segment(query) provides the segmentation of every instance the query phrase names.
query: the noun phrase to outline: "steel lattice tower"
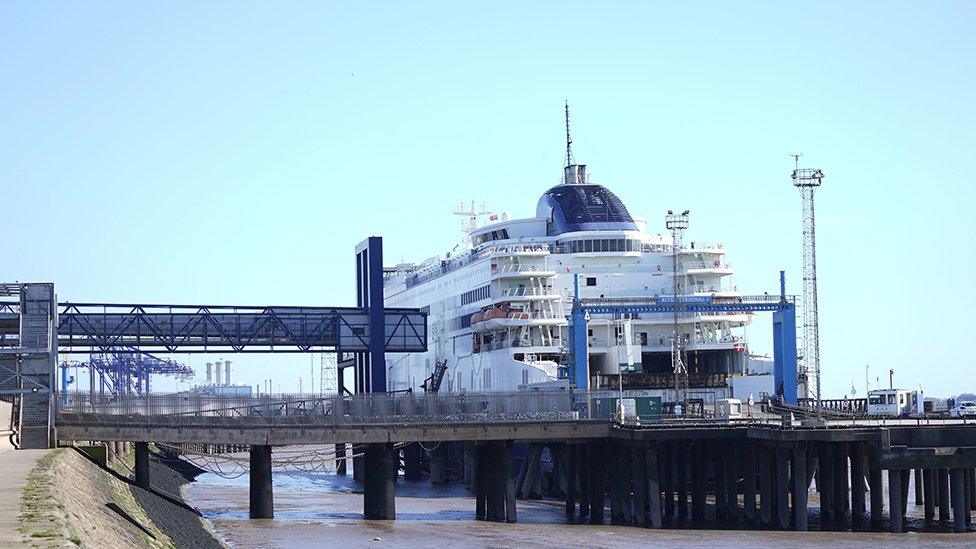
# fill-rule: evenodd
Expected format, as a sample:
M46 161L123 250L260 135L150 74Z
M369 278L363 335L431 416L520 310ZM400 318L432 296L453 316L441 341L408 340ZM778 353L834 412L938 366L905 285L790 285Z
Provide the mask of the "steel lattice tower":
M791 176L794 186L800 190L803 207L802 225L803 230L803 365L800 374L804 382L805 398L815 398L819 409L821 399L821 375L819 354L818 299L817 292L816 239L814 196L816 188L820 186L825 174L819 169L800 169L798 160L801 154L794 154L795 168Z
M680 334L680 325L682 302L679 291L679 269L678 258L680 253L682 237L689 224L688 218L690 211L686 210L680 214L674 214L672 210L668 210L666 221L666 228L671 231L672 239L673 273L672 287L673 305L673 333L671 357L674 377L675 401L683 403L687 397L688 383L688 373L684 358L684 343Z

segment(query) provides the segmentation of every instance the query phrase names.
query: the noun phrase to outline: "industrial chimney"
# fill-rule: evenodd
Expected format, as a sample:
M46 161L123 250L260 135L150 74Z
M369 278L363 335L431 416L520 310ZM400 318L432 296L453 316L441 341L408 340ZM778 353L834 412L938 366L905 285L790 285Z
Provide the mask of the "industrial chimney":
M206 378L208 386L213 384L213 373L212 375L213 364L211 363L206 363Z
M225 385L231 385L231 361L227 360L224 364L225 371L224 380Z
M218 360L215 364L215 385L219 386L222 385L221 380L222 376L221 375L221 370L222 362Z

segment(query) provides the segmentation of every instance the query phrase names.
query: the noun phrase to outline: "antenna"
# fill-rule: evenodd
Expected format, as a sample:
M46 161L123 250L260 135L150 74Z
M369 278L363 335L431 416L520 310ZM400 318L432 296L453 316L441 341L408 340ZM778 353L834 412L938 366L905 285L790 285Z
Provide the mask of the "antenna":
M566 165L567 167L574 164L574 160L571 147L572 141L570 130L570 114L567 100L565 103L565 118L566 140Z
M821 408L821 376L819 354L819 340L815 225L814 190L821 185L824 174L820 169L799 169L799 159L803 153L789 154L794 159L796 167L791 175L792 183L801 191L803 210L802 223L803 237L803 365L800 374L806 398L816 397L818 413Z

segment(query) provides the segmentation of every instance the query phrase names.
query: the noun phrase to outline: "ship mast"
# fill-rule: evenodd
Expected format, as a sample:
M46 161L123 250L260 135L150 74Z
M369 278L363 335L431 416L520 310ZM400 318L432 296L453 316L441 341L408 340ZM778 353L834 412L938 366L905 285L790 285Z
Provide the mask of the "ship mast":
M572 139L570 129L570 114L567 100L565 103L565 120L566 142L566 162L565 167L568 167L574 164L574 160L571 147L572 143Z

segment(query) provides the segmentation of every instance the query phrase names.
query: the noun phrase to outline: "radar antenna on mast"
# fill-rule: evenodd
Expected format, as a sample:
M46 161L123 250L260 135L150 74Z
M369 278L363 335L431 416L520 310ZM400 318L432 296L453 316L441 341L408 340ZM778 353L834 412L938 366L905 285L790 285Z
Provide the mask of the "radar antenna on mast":
M566 167L570 166L574 164L574 160L571 147L572 141L570 130L570 114L567 100L565 103L565 120L566 142Z

